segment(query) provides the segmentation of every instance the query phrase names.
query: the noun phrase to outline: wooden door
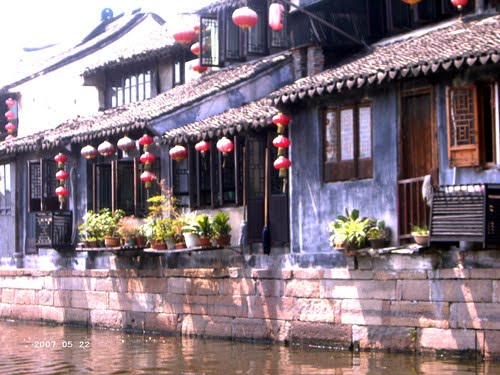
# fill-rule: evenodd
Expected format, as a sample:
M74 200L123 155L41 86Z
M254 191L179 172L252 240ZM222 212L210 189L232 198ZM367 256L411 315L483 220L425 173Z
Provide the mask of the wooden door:
M429 226L429 207L423 199L421 194L422 184L426 175L432 175L435 183L437 175L437 146L433 98L431 87L422 87L422 88L403 91L401 99L401 146L400 167L399 194L399 239L410 238L411 225Z

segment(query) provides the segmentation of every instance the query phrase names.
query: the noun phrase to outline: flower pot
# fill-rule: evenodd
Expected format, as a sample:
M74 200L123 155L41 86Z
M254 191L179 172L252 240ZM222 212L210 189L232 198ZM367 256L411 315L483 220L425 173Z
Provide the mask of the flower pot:
M429 241L429 236L427 235L416 234L412 234L413 237L417 245L423 246L427 246Z
M136 247L137 245L136 238L134 237L129 237L125 239L124 240L123 246L128 247Z
M136 242L136 246L139 247L145 247L146 245L147 240L145 236L136 236L135 238Z
M105 237L104 240L104 246L107 247L119 247L120 245L120 238L118 237Z
M198 243L199 246L203 247L207 247L211 246L211 239L207 237L200 237Z
M151 244L151 248L157 250L166 250L166 245L164 241L151 240L150 242Z
M199 235L196 233L185 233L183 234L185 241L187 249L188 248L192 248L198 246Z
M220 246L228 246L230 245L231 235L220 235L216 240L217 245Z
M84 246L87 248L96 248L98 247L98 243L97 240L85 240L84 242Z
M165 240L167 247L167 249L171 250L175 249L175 240L173 238L169 238Z
M371 238L369 239L372 250L373 249L380 249L384 247L385 245L385 238Z
M182 249L186 248L186 243L184 242L179 242L181 243L176 243L175 245L175 249Z

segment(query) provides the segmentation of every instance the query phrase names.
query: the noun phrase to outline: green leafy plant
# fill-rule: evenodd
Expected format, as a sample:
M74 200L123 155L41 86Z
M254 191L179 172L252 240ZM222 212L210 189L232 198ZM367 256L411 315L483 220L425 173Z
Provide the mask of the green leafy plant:
M99 224L99 215L90 209L82 218L83 222L79 226L79 232L82 240L91 241L102 240L104 236L101 228Z
M196 233L198 233L200 237L210 238L213 234L214 233L211 218L206 214L201 214L197 216L196 216L192 225L192 227Z
M338 215L337 219L329 223L329 230L331 234L329 239L332 246L350 248L361 248L364 246L367 239L367 231L368 233L370 218L361 218L359 215L359 210L354 209L350 212L346 207L346 215Z
M225 211L219 211L214 215L212 223L213 230L215 237L225 236L230 234L232 228L229 222L229 213Z
M118 225L117 234L121 237L126 239L127 238L133 237L139 234L140 226L141 228L141 223L139 219L134 216L126 216L119 219Z
M125 212L119 209L112 212L109 208L105 208L100 210L97 220L104 237L115 237L119 234L117 232L118 228L118 224L121 218L125 216Z
M429 230L426 226L422 226L412 225L411 230L411 234L414 235L424 235L424 236L429 234Z
M367 235L368 239L380 239L385 238L386 234L385 222L382 220L370 219L369 224L369 228L367 232Z

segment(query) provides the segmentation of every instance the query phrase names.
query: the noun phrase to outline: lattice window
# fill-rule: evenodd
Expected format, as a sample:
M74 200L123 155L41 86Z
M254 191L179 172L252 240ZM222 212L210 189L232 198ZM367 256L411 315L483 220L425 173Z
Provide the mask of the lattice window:
M220 51L219 30L218 21L217 17L201 17L200 20L200 52L200 61L201 65L208 66L220 66Z
M447 93L448 121L449 153L450 164L452 167L465 166L472 166L479 165L478 126L477 101L477 91L475 86L464 86L449 88Z

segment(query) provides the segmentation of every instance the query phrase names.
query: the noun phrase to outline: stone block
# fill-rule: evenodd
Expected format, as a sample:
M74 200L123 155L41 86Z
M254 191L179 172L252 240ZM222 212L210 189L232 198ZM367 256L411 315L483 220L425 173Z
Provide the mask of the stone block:
M469 270L471 279L483 279L500 280L500 271L496 268L474 268Z
M473 302L477 303L484 302L492 302L493 292L493 286L492 281L488 280L433 280L431 283L431 301L462 302Z
M294 320L316 322L336 323L340 322L340 313L341 301L328 299L319 299L297 298L295 301L293 309L294 313Z
M191 280L191 288L189 294L198 295L218 295L220 288L221 280L215 279L209 279L195 278Z
M65 323L85 326L89 325L90 319L90 310L86 309L64 308L64 317Z
M383 325L397 326L420 327L449 328L450 310L448 303L413 302L407 301L392 301L383 312Z
M61 324L65 323L65 313L64 308L60 307L46 306L41 306L41 318L43 321L56 323Z
M350 348L352 344L352 327L348 325L311 322L299 322L295 321L291 322L290 333L290 339L292 343L297 343L318 346L329 346L346 349Z
M325 269L323 273L323 279L350 279L369 280L374 278L374 272L369 270L351 270L344 268L331 268L329 269Z
M192 279L183 278L179 278L173 277L168 279L167 286L169 295L170 294L183 294L181 295L191 294L192 283Z
M345 299L341 301L340 310L340 322L343 324L372 325L381 325L383 316L383 308L391 303L387 301L375 300L362 299L364 300L354 299Z
M14 304L15 302L15 289L11 289L3 288L5 289L1 289L2 303L9 304Z
M323 279L325 270L323 269L311 268L307 268L309 269L302 269L294 270L292 271L292 275L293 279L314 279L316 280Z
M390 256L381 256L373 259L373 266L374 270L432 270L436 269L441 260L440 256L437 254L419 254L410 256L406 255L391 254Z
M41 320L41 306L33 305L11 305L11 318L15 320L37 321Z
M354 325L352 328L352 340L355 346L363 350L385 350L411 352L415 351L416 343L416 332L413 328L405 327L368 326L360 326Z
M37 296L38 304L42 305L53 306L54 304L54 292L55 291L42 289L37 292Z
M232 333L232 337L236 339L251 340L279 341L281 342L289 339L289 329L286 322L276 320L256 319L250 319L238 318L233 320Z
M229 278L221 280L220 290L220 294L225 295L237 295L241 296L250 295L256 295L256 288L255 281L251 279L243 278ZM262 280L259 282L268 282L272 285L274 281ZM284 281L279 280L280 284Z
M417 341L419 349L424 352L437 352L441 351L446 352L456 352L477 351L476 334L474 330L465 330L429 328L421 328L419 332Z
M155 313L146 313L145 318L145 329L148 331L159 332L176 333L180 333L180 328L177 314Z
M91 284L91 279L83 277L58 277L54 278L47 278L45 284L46 289L67 290L78 291L82 291L91 290L92 285Z
M469 279L471 275L471 271L469 269L457 268L453 268L451 269L440 269L427 271L429 279Z
M427 280L400 280L397 282L398 287L398 291L400 294L400 299L406 301L422 301L426 302L431 300L431 282Z
M484 356L489 359L498 361L500 358L500 331L484 331Z
M142 293L167 293L167 279L163 278L131 278L127 280L127 291L135 293L137 292Z
M500 301L500 281L496 280L493 280L492 286L493 290L492 302L497 303L499 303Z
M248 314L248 310L246 302L246 298L242 296L228 296L208 296L207 307L208 305L208 315L215 317L247 317Z
M374 280L422 280L427 279L427 272L423 270L422 271L416 270L406 270L396 271L385 270L381 271L376 271L373 276Z
M468 328L494 330L500 330L500 305L496 303L453 303L451 306L451 324L452 328Z
M130 279L104 277L100 277L91 279L91 290L95 291L108 292L128 292L128 280Z
M12 304L0 303L0 318L4 319L8 319L12 318L12 314L11 316L12 310L11 312Z
M0 288L23 289L38 290L44 287L44 277L36 277L24 276L22 277L5 277L0 279Z
M270 269L253 269L252 272L252 277L258 279L281 279L286 280L291 278L292 276L292 270Z
M63 291L54 290L53 293L54 302L54 306L59 307L70 307L71 305L71 291L67 291L63 290Z
M120 329L124 327L125 317L125 312L121 311L111 310L101 310L97 309L95 310L90 310L90 324L94 327L103 327L107 328Z
M108 293L104 292L96 292L88 291L90 292L80 291L71 291L71 307L76 308L101 309L108 309Z
M168 314L183 314L183 309L185 297L179 294L168 294L162 297L158 311Z
M293 320L294 315L294 304L296 299L288 297L272 297L254 296L245 297L248 310L248 317L256 319Z
M128 311L126 311L124 315L124 327L128 329L138 330L143 331L145 331L146 312Z
M124 311L152 312L155 312L161 301L160 296L156 294L146 293L121 293L109 292L109 309L113 310Z
M205 334L205 330L207 325L211 318L207 316L195 315L185 315L182 320L181 325L181 331L183 336L202 336Z
M303 280L299 279L292 279L286 281L284 295L290 297L315 298L319 298L321 294L321 281L314 279L307 279Z
M21 305L36 305L36 297L35 290L17 289L15 292L15 303Z
M361 299L377 299L392 300L396 299L396 280L382 281L360 280L321 280L323 291L323 298L344 299L358 298Z
M231 338L232 334L232 323L233 319L228 317L211 317L211 319L207 321L205 328L204 336L208 337L223 338Z
M186 295L183 299L183 308L182 312L186 314L204 315L208 315L208 300L209 296L201 295Z

